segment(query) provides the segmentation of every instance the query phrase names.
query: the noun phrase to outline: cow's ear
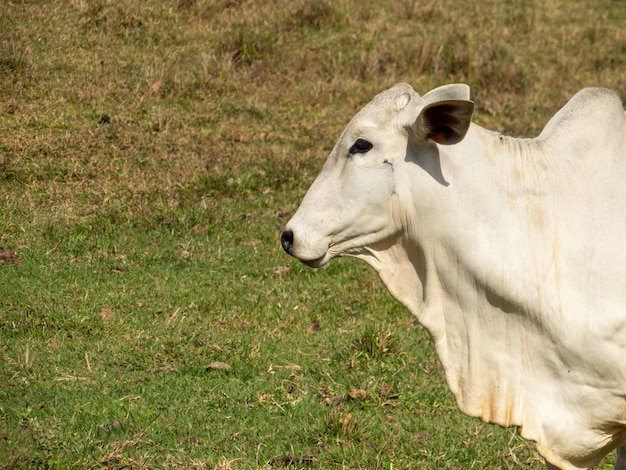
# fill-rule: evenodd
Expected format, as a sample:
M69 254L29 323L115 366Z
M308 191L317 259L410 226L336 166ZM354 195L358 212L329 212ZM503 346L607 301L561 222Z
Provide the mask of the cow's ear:
M474 107L474 102L467 100L445 100L428 104L423 108L418 117L416 123L416 131L419 137L432 140L437 143L445 145L451 145L460 142L464 137L470 125Z
M457 83L458 84L450 84L441 86L430 91L423 95L422 99L428 104L446 100L470 100L470 89L469 85Z

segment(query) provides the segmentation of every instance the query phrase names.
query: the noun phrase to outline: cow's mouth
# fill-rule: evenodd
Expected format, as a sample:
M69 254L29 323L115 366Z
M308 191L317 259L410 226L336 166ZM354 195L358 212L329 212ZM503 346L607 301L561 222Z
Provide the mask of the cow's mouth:
M325 265L330 261L330 257L326 254L321 257L316 259L310 260L306 260L300 259L301 262L306 265L312 268L319 268Z

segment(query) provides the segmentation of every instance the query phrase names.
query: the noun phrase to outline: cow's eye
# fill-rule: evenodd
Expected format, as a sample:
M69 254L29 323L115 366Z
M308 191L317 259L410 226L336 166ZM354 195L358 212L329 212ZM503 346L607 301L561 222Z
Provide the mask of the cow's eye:
M357 139L354 144L350 147L349 152L350 154L365 153L372 149L373 145L368 141L364 139Z

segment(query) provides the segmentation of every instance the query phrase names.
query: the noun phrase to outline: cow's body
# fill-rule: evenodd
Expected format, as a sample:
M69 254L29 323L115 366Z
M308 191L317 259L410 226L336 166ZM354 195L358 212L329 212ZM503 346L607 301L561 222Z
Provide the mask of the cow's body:
M511 139L469 123L472 111L468 88L461 85L446 86L420 97L405 83L380 94L351 121L284 233L283 245L292 255L315 267L339 255L359 256L375 268L392 295L405 305L431 333L450 388L463 412L495 424L519 426L522 436L535 440L541 453L551 465L564 469L588 468L613 449L626 444L626 121L621 103L614 93L599 88L580 91L549 123L536 139ZM626 469L626 457L622 451L615 468Z

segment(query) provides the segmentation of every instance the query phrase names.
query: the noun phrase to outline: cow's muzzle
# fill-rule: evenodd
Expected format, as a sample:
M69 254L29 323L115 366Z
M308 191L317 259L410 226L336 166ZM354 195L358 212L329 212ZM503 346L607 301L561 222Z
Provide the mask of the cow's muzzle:
M319 257L307 257L303 255L297 247L295 247L296 243L294 232L288 229L281 233L281 244L283 248L289 255L293 256L308 266L315 268L321 267L331 259L326 251Z

